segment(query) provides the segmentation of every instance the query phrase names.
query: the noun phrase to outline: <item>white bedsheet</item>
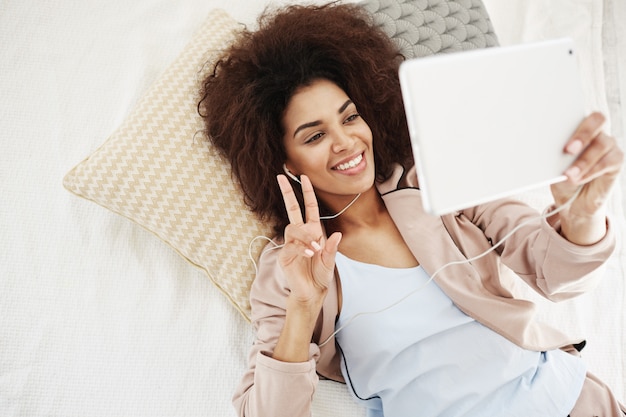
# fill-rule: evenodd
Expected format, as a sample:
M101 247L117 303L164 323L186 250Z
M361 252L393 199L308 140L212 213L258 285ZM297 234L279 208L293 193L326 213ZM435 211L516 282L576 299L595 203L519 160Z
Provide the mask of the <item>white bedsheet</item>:
M104 142L125 117L144 91L178 54L211 8L222 7L238 20L251 25L268 0L134 0L40 2L33 0L2 0L0 8L0 416L232 416L231 393L245 367L245 359L252 336L250 327L205 276L155 237L129 221L64 191L61 181L65 173ZM502 44L569 34L576 37L585 56L584 71L590 107L612 112L614 129L623 129L625 89L626 58L624 28L616 23L626 21L626 8L621 0L485 0ZM555 307L542 303L541 316L589 340L584 356L590 368L607 381L622 399L626 398L626 342L626 251L621 237L619 251L611 260L606 278L595 292ZM315 399L314 416L362 416L341 384L322 381ZM610 203L616 225L624 234L623 186ZM542 202L543 194L527 196L531 202Z

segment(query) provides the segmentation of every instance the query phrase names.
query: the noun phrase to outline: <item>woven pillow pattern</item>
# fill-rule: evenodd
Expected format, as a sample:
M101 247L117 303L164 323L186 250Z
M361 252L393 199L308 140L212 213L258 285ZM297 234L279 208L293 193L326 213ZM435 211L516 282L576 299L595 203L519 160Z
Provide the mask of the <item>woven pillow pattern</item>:
M261 240L250 249L250 244L256 236L270 236L271 228L260 223L244 204L240 192L232 181L230 167L199 133L203 127L197 112L197 92L203 72L212 67L206 64L231 42L241 26L223 10L214 9L181 54L148 90L122 124L101 147L65 175L63 183L66 189L131 220L152 233L171 247L190 263L202 269L246 319L250 319L249 290L255 274L254 267L249 255L256 258L264 245ZM367 0L361 4L399 46L406 58L494 45L496 41L489 19L481 2L476 0L412 0Z
M498 46L498 41L488 14L482 1L478 0L365 0L359 4L373 15L374 20L392 40L398 47L403 56L407 59L432 55L438 53L447 53L494 46Z

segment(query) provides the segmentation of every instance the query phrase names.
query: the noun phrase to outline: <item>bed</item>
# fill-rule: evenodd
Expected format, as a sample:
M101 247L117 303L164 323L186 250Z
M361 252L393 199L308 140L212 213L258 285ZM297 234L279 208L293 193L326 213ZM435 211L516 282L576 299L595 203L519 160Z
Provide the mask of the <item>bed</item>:
M0 4L0 202L0 416L232 416L231 394L246 366L246 355L253 336L243 305L234 301L231 291L208 278L207 272L152 230L87 199L79 198L68 190L63 178L81 161L98 151L108 138L122 125L154 84L184 50L211 13L218 9L234 21L251 26L269 0L189 0L83 1L45 2L6 0ZM619 0L483 0L501 45L570 35L577 42L588 109L599 109L610 117L607 127L626 149L626 26L626 3ZM608 207L618 234L618 246L596 291L557 306L538 300L538 317L588 340L583 356L590 369L605 380L623 402L626 398L626 220L626 176L623 172ZM313 416L363 416L341 384L321 380L315 399ZM545 189L518 196L539 207L547 200ZM227 213L214 213L214 221L228 222Z

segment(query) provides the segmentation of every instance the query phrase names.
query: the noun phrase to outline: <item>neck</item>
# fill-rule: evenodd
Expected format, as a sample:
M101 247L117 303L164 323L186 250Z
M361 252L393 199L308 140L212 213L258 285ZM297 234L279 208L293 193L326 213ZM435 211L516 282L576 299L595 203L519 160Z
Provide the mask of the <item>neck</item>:
M357 200L343 213L334 219L326 220L325 223L329 230L338 231L345 233L351 229L362 227L371 227L380 223L380 217L388 215L387 211L382 199L376 188L372 187L367 191L363 192ZM338 212L344 208L354 197L353 195L344 202L337 204L333 204L332 209Z

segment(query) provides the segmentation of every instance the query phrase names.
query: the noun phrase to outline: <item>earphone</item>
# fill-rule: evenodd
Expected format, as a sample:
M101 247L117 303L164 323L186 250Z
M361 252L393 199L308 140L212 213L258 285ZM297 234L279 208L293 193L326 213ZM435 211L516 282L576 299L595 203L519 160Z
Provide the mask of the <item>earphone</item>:
M286 164L283 164L282 168L283 168L284 173L290 178L296 182L300 184L301 184L301 182L286 166Z
M496 249L518 230L530 223L540 219L544 219L558 213L570 205L578 196L582 189L581 185L570 198L563 204L550 211L545 210L540 216L531 218L519 224L510 231L501 239L483 252L476 256L458 261L453 261L445 264L438 268L429 278L425 283L384 308L374 311L367 311L358 313L349 318L344 325L338 328L321 343L318 345L320 348L327 344L334 336L350 324L356 319L362 316L382 313L394 307L425 288L438 274L449 266L470 263L485 256ZM278 245L271 239L264 236L257 236L250 242L249 249L249 255L255 267L255 272L257 272L257 267L251 252L252 243L259 238L263 238L274 244L274 247L265 250L272 250L280 248L285 245ZM301 183L288 169L283 163L283 169L288 176L301 184ZM338 213L330 218L335 218L344 212L360 195L359 193L351 203ZM319 217L323 220L325 218Z
M344 213L360 196L362 194L360 193L355 196L353 200L340 211L337 213L333 215L327 216L320 216L320 220L328 220L333 219ZM301 181L286 167L286 164L283 164L283 170L286 175L293 180L301 185L302 185Z

